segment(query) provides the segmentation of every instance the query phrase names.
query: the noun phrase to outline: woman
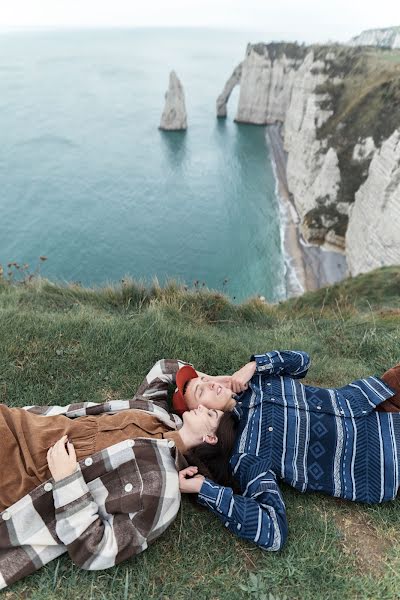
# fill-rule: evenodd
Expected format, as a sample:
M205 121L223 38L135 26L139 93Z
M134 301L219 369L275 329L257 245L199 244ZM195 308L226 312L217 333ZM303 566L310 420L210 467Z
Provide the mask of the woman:
M182 455L200 443L216 444L218 427L223 412L200 407L184 414L183 420L167 412L167 386L175 381L175 374L185 363L173 360L161 360L153 367L132 400L117 400L98 404L91 402L66 406L36 406L19 409L0 406L0 451L3 470L0 501L0 589L31 573L66 551L78 566L91 570L108 568L143 550L166 529L176 516L180 503L178 469L187 466ZM194 467L181 470L181 480L197 473Z

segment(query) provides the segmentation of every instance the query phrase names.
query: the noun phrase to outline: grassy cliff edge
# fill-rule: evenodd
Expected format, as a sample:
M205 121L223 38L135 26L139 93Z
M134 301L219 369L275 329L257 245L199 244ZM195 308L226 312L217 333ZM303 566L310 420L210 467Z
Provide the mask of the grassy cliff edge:
M161 357L175 357L190 361L202 371L218 374L238 369L252 353L275 349L301 349L310 353L313 362L306 381L321 386L336 386L369 374L379 374L400 359L400 267L387 267L273 306L254 300L234 306L223 295L202 290L186 291L174 283L146 288L128 279L121 285L90 290L76 285L62 286L37 277L24 285L0 281L0 401L14 407L35 404L65 404L76 401L130 398L153 363ZM282 487L288 510L289 539L282 553L264 553L256 547L233 537L206 511L194 509L185 499L174 525L146 552L112 570L91 573L78 570L65 555L5 592L6 599L95 598L186 599L197 595L205 599L271 598L290 599L396 598L400 587L400 502L375 507L346 503L316 494L302 495L286 486Z

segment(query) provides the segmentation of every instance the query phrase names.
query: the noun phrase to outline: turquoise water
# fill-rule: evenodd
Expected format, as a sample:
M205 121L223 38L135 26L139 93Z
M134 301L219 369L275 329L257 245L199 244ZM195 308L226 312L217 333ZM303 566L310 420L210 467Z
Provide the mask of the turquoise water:
M283 273L278 206L264 128L233 123L239 90L232 95L226 121L215 119L215 101L229 75L244 55L247 41L260 41L242 33L193 30L106 30L16 33L0 34L0 264L15 261L35 265L42 254L49 258L42 266L42 275L61 281L79 281L86 286L119 280L125 275L147 280L175 278L192 286L196 280L240 300L258 293L274 301L283 295ZM158 129L170 69L175 69L185 89L189 128L186 133L162 132Z

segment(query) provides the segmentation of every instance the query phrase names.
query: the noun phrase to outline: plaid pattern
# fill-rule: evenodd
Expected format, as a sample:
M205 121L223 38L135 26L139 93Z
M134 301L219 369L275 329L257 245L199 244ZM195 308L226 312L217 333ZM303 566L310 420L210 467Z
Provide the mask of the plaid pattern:
M167 528L175 518L180 506L180 495L177 469L183 468L184 461L171 440L139 438L118 443L81 461L73 474L59 482L49 479L0 514L0 590L31 573L67 551L76 564L84 569L93 570L109 568L132 556L141 552ZM47 417L61 414L71 418L104 413L114 413L132 408L151 412L172 429L178 429L182 423L179 417L167 412L168 385L175 383L175 374L185 363L174 360L161 360L154 365L132 400L118 400L101 403L88 402L71 404L66 406L29 406L26 410Z

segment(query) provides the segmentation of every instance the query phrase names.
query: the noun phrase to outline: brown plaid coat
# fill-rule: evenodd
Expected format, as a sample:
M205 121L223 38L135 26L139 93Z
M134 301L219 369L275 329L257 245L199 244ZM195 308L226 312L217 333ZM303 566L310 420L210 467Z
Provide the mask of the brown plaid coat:
M141 552L167 528L175 518L180 506L180 495L177 469L185 467L185 462L172 440L139 438L118 443L81 461L73 474L59 482L49 479L0 514L0 590L34 571L67 551L76 564L84 569L93 570L109 568L130 557ZM167 392L169 384L174 383L177 370L186 363L174 360L162 360L154 365L132 400L118 400L101 403L87 402L63 406L31 406L24 409L47 417L62 414L72 418L106 412L113 413L132 408L151 412L172 429L181 427L181 418L167 412Z

